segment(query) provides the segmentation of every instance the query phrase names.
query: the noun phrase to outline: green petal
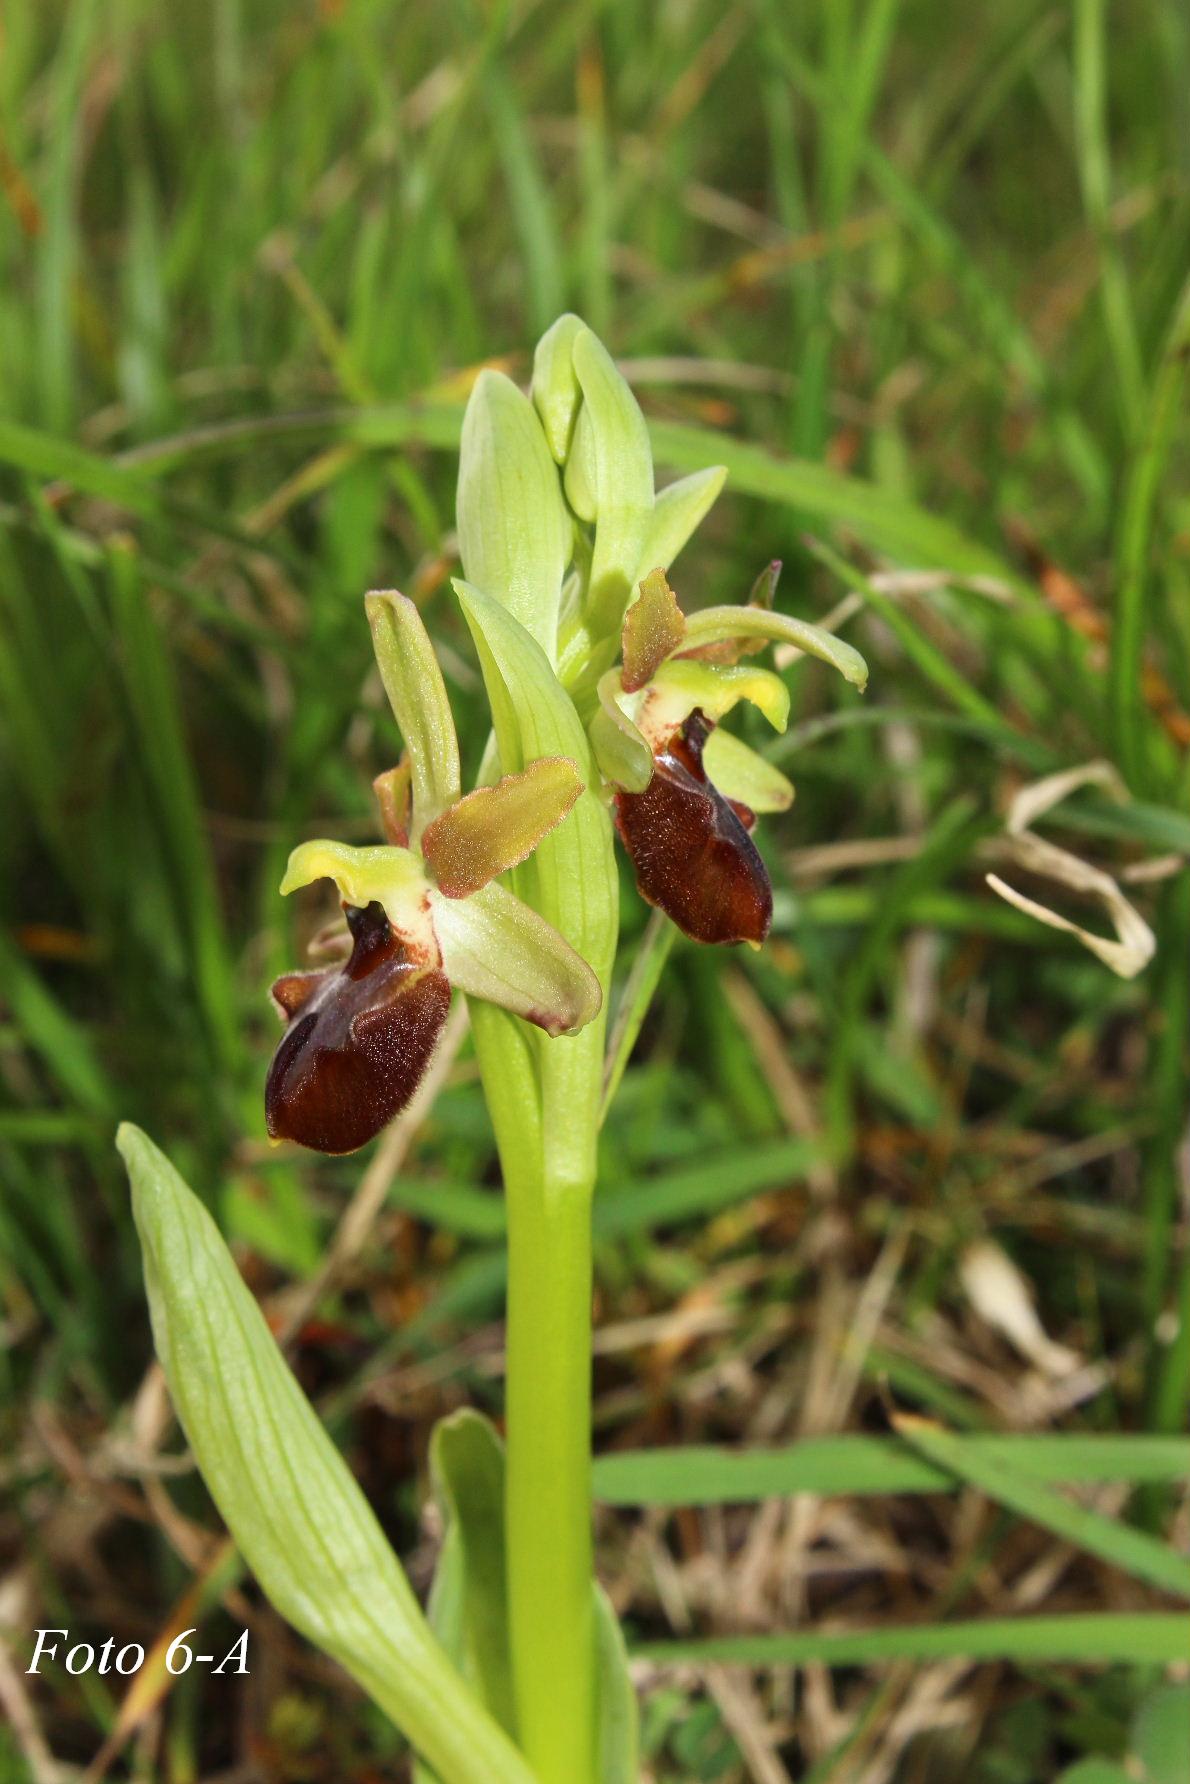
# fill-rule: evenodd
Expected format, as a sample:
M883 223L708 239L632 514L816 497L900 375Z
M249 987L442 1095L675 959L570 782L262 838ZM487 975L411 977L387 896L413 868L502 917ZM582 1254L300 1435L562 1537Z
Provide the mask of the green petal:
M742 803L759 815L787 810L794 800L794 786L774 765L729 732L717 728L707 737L703 751L703 764L712 783L726 798Z
M588 328L575 336L572 350L573 366L583 394L583 406L576 424L576 437L581 429L587 435L584 470L594 503L595 539L588 595L589 614L596 632L616 630L641 571L653 567L641 561L654 504L652 455L645 420L632 392L600 340Z
M679 648L685 637L686 627L684 617L662 569L650 571L641 581L637 598L627 609L622 628L622 663L621 684L625 692L632 693L644 687L664 660Z
M424 827L461 795L461 779L457 737L443 678L429 638L414 602L395 591L370 592L365 603L380 673L409 756L413 791L411 838L416 844Z
M685 648L692 649L726 640L741 638L760 638L787 643L832 665L850 682L862 691L868 680L867 664L860 653L830 632L789 615L753 606L722 606L702 610L688 617Z
M641 732L623 710L616 697L621 685L619 671L612 668L601 677L598 686L599 704L590 722L589 733L600 770L605 780L629 792L638 793L644 791L653 776L654 766L652 751Z
M678 657L663 664L654 677L646 696L650 709L641 715L643 727L648 733L656 715L664 712L667 724L672 710L681 719L698 706L712 722L717 722L742 699L748 700L762 712L776 731L783 731L788 721L789 692L783 681L771 671L751 666L720 666Z
M571 437L581 398L581 391L573 366L573 343L586 326L576 314L566 313L559 317L543 335L535 350L531 392L532 400L538 412L550 451L559 466L566 462L571 444Z
M536 759L522 773L505 776L494 785L479 788L442 813L423 833L422 850L441 890L451 898L463 898L522 862L567 815L584 788L574 762L565 756Z
M713 466L687 476L658 493L646 533L641 556L641 565L667 569L698 527L723 487L727 474L725 466Z
M572 524L564 503L558 473L534 406L504 373L483 370L473 387L463 422L457 497L458 538L466 578L503 603L537 640L552 660L555 653L562 581L571 554Z
M430 891L430 908L445 973L452 984L465 993L500 1006L540 1026L552 1035L576 1033L597 1015L603 1000L598 978L584 960L542 916L494 880L465 899L450 899L435 889Z

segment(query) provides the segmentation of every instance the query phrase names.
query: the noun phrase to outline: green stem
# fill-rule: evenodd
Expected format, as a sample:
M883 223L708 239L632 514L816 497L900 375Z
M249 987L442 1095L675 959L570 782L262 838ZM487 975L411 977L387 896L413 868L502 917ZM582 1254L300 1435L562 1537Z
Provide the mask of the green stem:
M600 1017L579 1037L539 1043L519 1023L491 1005L472 1003L472 1019L481 1071L500 1154L506 1195L509 1268L506 1341L506 1555L512 1667L519 1744L541 1784L591 1784L594 1746L594 1656L591 1461L591 1214L604 1024Z
M514 1682L521 1748L543 1784L587 1784L593 1741L593 1573L590 1472L591 1188L548 1168L515 1173L506 1177L509 1257L506 1404L507 1434L506 1532Z

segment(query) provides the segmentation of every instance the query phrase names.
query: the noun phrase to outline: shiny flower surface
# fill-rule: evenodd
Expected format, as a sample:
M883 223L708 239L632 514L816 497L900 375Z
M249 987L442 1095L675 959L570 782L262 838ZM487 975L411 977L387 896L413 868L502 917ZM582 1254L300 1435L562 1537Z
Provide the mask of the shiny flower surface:
M636 795L620 789L616 795L616 825L634 866L638 888L649 903L663 910L691 939L711 943L747 941L758 944L767 936L772 914L772 891L766 867L748 832L755 816L745 805L730 803L708 779L702 753L711 727L697 708L655 756L653 774L645 791Z

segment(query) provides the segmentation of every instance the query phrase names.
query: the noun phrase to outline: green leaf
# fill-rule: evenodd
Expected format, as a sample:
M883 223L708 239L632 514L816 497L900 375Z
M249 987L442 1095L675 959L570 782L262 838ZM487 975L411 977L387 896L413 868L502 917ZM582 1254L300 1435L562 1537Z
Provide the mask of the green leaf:
M1146 1698L1139 1708L1132 1730L1130 1746L1139 1766L1138 1776L1147 1784L1185 1784L1190 1768L1190 1685L1182 1683L1163 1686ZM1190 1635L1188 1633L1186 1657L1190 1658Z
M431 889L429 899L433 925L447 978L458 990L509 1010L542 1028L552 1036L577 1033L595 1018L602 1004L600 981L585 960L542 915L494 880L467 897L458 900Z
M516 1714L510 1661L505 1529L505 1449L491 1422L468 1408L438 1422L431 1443L431 1472L445 1527L430 1600L430 1622L456 1665L500 1724L515 1738ZM639 1784L638 1711L622 1633L608 1597L597 1583L593 1584L596 1685L596 1751L594 1784ZM422 1767L416 1784L436 1784L431 1774Z
M504 1453L502 1441L488 1420L468 1408L439 1421L431 1439L430 1462L435 1492L444 1518L445 1536L430 1603L431 1622L460 1670L490 1712L511 1737L516 1738L515 1710L509 1651L504 1534ZM449 1638L439 1624L440 1604L448 1606Z
M786 811L794 800L794 787L786 776L769 761L733 735L718 727L707 737L703 751L703 765L711 782L726 798L741 802L758 814Z
M416 844L425 826L461 796L461 778L457 737L442 675L430 640L415 604L397 591L371 592L365 601L378 667L410 759L413 797L411 840Z
M475 1700L436 1642L371 1509L288 1368L211 1218L161 1152L140 1130L125 1122L116 1139L130 1174L155 1342L178 1416L211 1494L240 1550L274 1606L295 1628L345 1667L434 1767L444 1784L531 1784L529 1771L504 1734Z
M503 603L553 659L562 581L571 554L572 524L563 499L558 473L534 406L504 374L488 369L481 373L472 390L463 422L457 497L458 537L466 579Z
M1088 1509L1027 1478L1000 1459L983 1456L966 1440L916 1417L903 1416L896 1421L898 1433L925 1458L988 1495L992 1499L1039 1524L1065 1540L1170 1593L1190 1600L1190 1560L1145 1532ZM1190 1627L1187 1623L1187 1645L1190 1650Z
M867 664L860 653L833 633L792 616L759 606L721 606L700 610L687 618L686 649L742 638L758 638L788 644L829 664L862 691L868 680Z
M835 1631L675 1640L631 1644L631 1655L663 1663L737 1664L755 1667L802 1665L814 1662L843 1667L961 1658L977 1661L1076 1663L1109 1662L1135 1664L1184 1661L1190 1651L1186 1614L1153 1612L1049 1615Z
M727 475L726 466L714 465L676 481L656 495L654 507L647 526L639 565L644 572L657 568L667 570L699 525L723 488Z
M596 1726L596 1784L639 1784L639 1718L637 1701L629 1670L627 1650L619 1623L609 1599L597 1582L595 1588Z
M952 1472L913 1452L898 1438L850 1434L836 1437L807 1438L777 1449L729 1449L710 1446L679 1446L612 1453L594 1460L595 1496L609 1504L698 1505L740 1503L793 1494L846 1495L945 1493L958 1485ZM1190 1438L1137 1435L1073 1435L968 1436L963 1439L966 1453L983 1461L1003 1461L1021 1476L1040 1482L1182 1482L1190 1473Z
M1108 1759L1092 1757L1080 1760L1060 1774L1055 1784L1136 1784L1129 1774L1120 1764Z

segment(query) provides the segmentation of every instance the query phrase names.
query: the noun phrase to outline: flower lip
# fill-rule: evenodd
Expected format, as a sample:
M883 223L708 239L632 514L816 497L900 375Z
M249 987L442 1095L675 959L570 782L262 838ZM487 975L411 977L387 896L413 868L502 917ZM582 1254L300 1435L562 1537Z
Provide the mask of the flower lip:
M265 1096L267 1126L271 1138L289 1140L327 1154L353 1152L372 1138L408 1104L425 1072L449 1010L451 989L443 972L415 961L376 901L364 907L343 906L353 943L350 958L336 969L285 975L273 986L273 998L289 1021L268 1073Z
M770 878L739 810L708 779L701 756L712 726L697 707L663 745L655 749L653 778L642 793L616 792L616 825L634 866L638 889L648 902L663 910L688 937L704 943L763 942L773 917Z

